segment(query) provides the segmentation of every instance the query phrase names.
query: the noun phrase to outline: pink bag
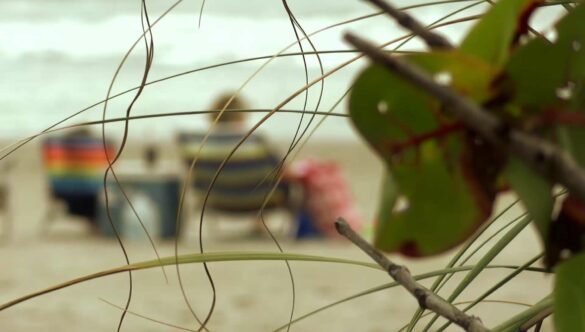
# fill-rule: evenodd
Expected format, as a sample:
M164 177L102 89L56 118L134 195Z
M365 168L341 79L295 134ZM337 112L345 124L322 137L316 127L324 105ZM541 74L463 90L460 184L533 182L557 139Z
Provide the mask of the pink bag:
M344 217L354 230L358 231L361 229L362 219L357 211L352 197L350 193L350 189L339 165L331 161L321 161L314 159L307 159L294 164L289 173L290 178L297 181L302 184L305 194L305 208L313 221L313 226L322 233L329 236L333 236L337 235L334 224L335 220L339 217Z

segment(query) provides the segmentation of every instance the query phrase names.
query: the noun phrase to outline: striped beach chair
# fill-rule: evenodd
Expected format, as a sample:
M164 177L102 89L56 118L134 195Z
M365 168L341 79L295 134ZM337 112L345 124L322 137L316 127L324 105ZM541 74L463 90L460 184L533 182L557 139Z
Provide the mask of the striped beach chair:
M265 211L284 209L290 210L289 189L288 184L281 184L270 195L274 182L275 169L278 165L280 160L270 149L267 143L262 136L253 135L243 144L239 148L226 164L217 179L210 193L205 210L217 215L225 214L234 217L256 217L266 199ZM242 138L245 133L233 131L218 131L210 135L198 158L194 168L192 186L201 204L217 171L225 158ZM179 133L178 141L181 157L186 167L190 167L193 159L198 152L205 134L193 133Z
M96 218L97 199L101 190L104 172L107 167L107 157L101 139L85 135L72 135L60 137L51 137L45 140L42 147L43 160L48 178L49 189L52 202L63 201L69 214L85 217L89 221L94 223ZM51 222L55 220L57 204L50 204L47 220ZM111 154L111 147L107 147L107 152Z
M259 209L273 186L274 171L280 161L272 152L264 139L260 136L251 136L237 151L227 163L215 183L208 200L208 207L230 213L237 213L255 211ZM206 193L212 180L224 159L234 147L243 137L243 133L233 132L218 132L211 135L203 148L193 171L193 188L201 195ZM204 134L181 133L179 137L179 144L183 161L189 167L203 140ZM279 186L269 198L267 208L281 206L286 203L286 186Z

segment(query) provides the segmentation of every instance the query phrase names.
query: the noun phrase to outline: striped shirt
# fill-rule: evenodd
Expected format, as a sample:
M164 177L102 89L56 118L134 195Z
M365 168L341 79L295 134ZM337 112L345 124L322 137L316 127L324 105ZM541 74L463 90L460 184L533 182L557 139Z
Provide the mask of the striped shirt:
M251 135L238 149L225 165L214 184L207 202L209 207L226 212L238 212L258 210L272 189L275 171L280 161L271 151L266 141L260 135ZM202 198L206 194L221 164L233 149L244 136L245 132L223 130L214 132L210 135L197 160L193 173L194 178L193 185L195 189ZM179 134L179 143L185 164L189 167L193 159L198 152L205 134L188 133ZM279 185L267 202L266 208L285 204L285 196L286 186Z

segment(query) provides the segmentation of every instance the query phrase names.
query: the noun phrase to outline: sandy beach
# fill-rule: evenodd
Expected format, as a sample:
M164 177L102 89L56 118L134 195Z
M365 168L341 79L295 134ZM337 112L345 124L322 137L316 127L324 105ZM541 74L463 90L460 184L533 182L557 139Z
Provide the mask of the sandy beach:
M138 116L207 110L216 95L245 86L242 94L252 109L270 110L322 73L335 71L326 79L321 97L318 83L311 88L305 102L303 93L285 106L287 110L314 109L320 100L319 111L347 112L346 92L367 62L363 59L337 71L337 66L356 55L341 37L350 30L379 44L403 35L399 27L363 1L297 1L291 6L308 32L333 27L312 37L317 49L325 52L319 60L311 54L305 67L297 53L275 59L258 74L256 70L289 44L288 54L298 51L293 29L280 1L208 1L201 27L197 22L201 2L185 2L155 28L156 54L148 82L160 81L147 86L131 113ZM0 1L0 108L0 148L37 132L104 98L113 75L127 50L142 32L139 2L54 0L38 1ZM46 214L50 206L47 178L41 159L41 138L28 143L5 160L14 164L10 171L0 174L0 183L8 188L7 209L0 211L0 229L4 236L0 244L0 304L82 276L126 264L117 240L89 233L86 222L62 214L47 230ZM209 265L217 295L215 309L208 325L209 331L274 331L288 322L294 298L294 318L392 281L383 271L358 266L296 261L290 263L294 279L294 297L288 271L283 261L216 262ZM0 312L0 332L48 331L52 332L115 331L129 291L128 274L119 274L91 280L28 300ZM328 118L296 159L312 157L337 162L343 169L356 204L367 224L375 219L383 170L382 162L366 147L347 119L341 116ZM134 272L132 298L122 331L135 332L196 330L198 325L182 295L176 266L167 266L168 284L160 268ZM395 288L366 295L326 309L292 325L291 331L397 331L410 321L418 303L402 289ZM131 121L128 145L120 162L139 162L145 145L157 145L161 160L175 168L180 164L175 138L178 132L204 130L209 123L199 115L181 115ZM542 273L523 272L470 311L491 328L550 294L553 278ZM454 302L472 301L543 250L533 228L529 225L489 265L508 265L484 271ZM344 241L330 239L297 241L289 237L279 238L285 252L340 258L371 262L364 253ZM212 304L211 288L201 264L189 264L178 268L188 301L199 317L204 317ZM268 239L224 238L210 234L204 238L205 252L277 251L276 245ZM297 127L299 115L278 113L259 128L281 152L288 147ZM137 86L144 70L144 46L141 42L122 69L112 89L114 94ZM438 256L415 260L389 255L416 275L442 269L460 247ZM179 254L197 253L197 211L191 209L185 220ZM410 12L428 24L465 5L446 2L436 7L415 9ZM124 240L131 263L156 258L147 241ZM106 118L124 117L133 94L127 94L110 101ZM480 239L478 244L524 212L517 205L490 227ZM102 120L101 104L63 124ZM471 22L439 29L455 42L460 41ZM566 11L561 7L548 9L534 26L538 30ZM457 19L480 13L490 5L480 2L449 17ZM161 257L174 255L174 241L155 241ZM152 2L152 18L159 17L175 0ZM503 236L498 234L464 265L472 265ZM107 132L112 141L121 141L123 125L109 123ZM438 293L446 298L466 274L459 273ZM515 198L508 195L499 198L494 214L508 206ZM422 44L416 40L406 44L404 50L419 50ZM256 112L250 116L250 124L265 116ZM553 330L548 318L541 331ZM395 1L399 5L414 5L414 1ZM422 331L426 324L419 323L413 331ZM423 280L428 287L434 279ZM221 62L239 62L223 66Z
M84 222L65 216L51 226L48 233L42 233L43 217L48 202L46 181L34 143L14 157L21 163L11 174L9 181L11 187L10 208L15 212L10 240L0 247L0 259L3 263L0 279L0 302L6 302L27 294L77 277L122 265L125 261L116 240L88 235ZM214 263L210 265L217 292L216 310L209 324L210 331L272 331L287 322L291 307L291 284L284 262L261 262L247 261ZM128 291L128 278L125 273L83 283L21 303L0 313L1 331L115 331L121 311L105 301L120 306L124 305ZM418 304L402 289L391 289L377 292L325 310L294 325L292 331L395 331L408 322ZM291 262L295 283L295 317L355 294L391 281L384 272L361 267L323 263ZM160 268L135 272L133 294L130 310L134 313L187 329L195 329L196 325L181 294L175 266L166 267L169 280L167 285ZM336 152L326 145L309 145L303 155L318 155L325 159L339 161L349 179L353 194L364 216L370 219L374 216L379 185L378 177L382 170L380 162L362 144L345 146L344 153ZM525 272L487 299L531 304L536 302L548 293L553 279L540 273ZM280 240L286 252L370 261L362 252L343 241L327 240L296 241L284 238ZM191 264L179 268L189 300L199 315L204 316L211 303L211 291L201 265ZM491 263L498 264L520 265L534 256L540 248L533 229L529 227ZM269 239L219 239L208 238L205 243L207 251L278 251ZM524 308L518 304L483 303L471 311L492 326ZM463 301L471 300L510 273L511 269L492 269L483 273L457 300ZM442 268L454 253L456 249L437 257L406 261L399 256L390 256L407 265L414 275ZM169 327L129 314L125 322L123 331L175 331L178 327ZM126 241L126 247L132 262L154 259L153 252L146 241ZM186 224L187 233L179 245L180 253L197 252L193 217ZM156 242L161 257L174 255L174 242ZM492 229L497 229L521 213L521 209L515 208L504 216ZM447 296L464 274L459 273L440 293ZM505 196L499 203L499 209L510 203L513 198ZM138 153L130 148L128 158ZM490 229L483 238L494 232ZM473 257L468 264L477 260Z

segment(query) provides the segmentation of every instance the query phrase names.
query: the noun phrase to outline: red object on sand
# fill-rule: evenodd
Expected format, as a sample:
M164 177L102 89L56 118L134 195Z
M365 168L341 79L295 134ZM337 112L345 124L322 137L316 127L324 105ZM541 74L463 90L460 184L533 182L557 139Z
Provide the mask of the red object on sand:
M362 219L357 210L346 179L339 165L332 161L321 161L314 159L307 159L294 164L289 171L288 178L299 183L303 186L306 198L305 207L313 221L313 226L322 233L329 236L333 236L337 235L334 224L335 220L339 217L343 217L351 226L355 230L361 230Z

